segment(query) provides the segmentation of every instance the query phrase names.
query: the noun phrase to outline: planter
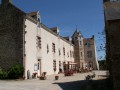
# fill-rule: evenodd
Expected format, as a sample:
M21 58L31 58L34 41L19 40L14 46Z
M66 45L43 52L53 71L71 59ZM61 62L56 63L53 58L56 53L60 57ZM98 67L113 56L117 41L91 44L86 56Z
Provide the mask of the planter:
M33 73L32 78L36 78L38 73Z
M43 72L43 76L46 76L47 72Z
M59 76L55 76L55 80L58 80L59 78Z
M66 70L64 73L65 76L72 76L74 71L72 70Z
M46 80L46 76L44 77L42 76L38 79L42 80Z

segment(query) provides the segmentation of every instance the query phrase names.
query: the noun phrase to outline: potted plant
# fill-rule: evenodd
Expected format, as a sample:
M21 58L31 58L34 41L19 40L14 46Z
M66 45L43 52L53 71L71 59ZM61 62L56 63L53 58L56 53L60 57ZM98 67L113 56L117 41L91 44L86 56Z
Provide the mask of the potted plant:
M44 76L40 76L39 80L40 79L41 80L45 80L45 77Z
M46 76L47 72L43 72L42 75L41 77L40 75L40 80L46 80Z
M57 74L55 77L55 80L58 80L59 78L59 76Z
M34 72L36 73L33 73L32 78L36 78L38 73Z

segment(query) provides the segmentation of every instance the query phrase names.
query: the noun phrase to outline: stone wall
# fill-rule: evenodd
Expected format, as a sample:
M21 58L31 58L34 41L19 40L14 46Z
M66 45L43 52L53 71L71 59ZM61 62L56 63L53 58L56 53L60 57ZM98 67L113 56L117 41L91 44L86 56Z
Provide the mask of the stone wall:
M120 66L120 38L119 40L120 36L120 20L118 19L119 20L106 21L106 30L107 44L107 55L108 69L110 70L111 78L114 88L114 90L120 90L120 70L119 72Z
M0 5L0 67L6 69L7 69L13 65L15 63L21 63L22 65L23 61L23 26L24 20L23 16L24 18L24 13L14 6L12 4L8 3L9 4L4 4Z

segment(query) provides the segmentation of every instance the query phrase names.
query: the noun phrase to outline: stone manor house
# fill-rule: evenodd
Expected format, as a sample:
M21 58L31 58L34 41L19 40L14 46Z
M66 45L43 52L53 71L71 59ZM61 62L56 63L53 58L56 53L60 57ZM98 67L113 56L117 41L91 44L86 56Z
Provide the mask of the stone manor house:
M0 7L0 67L6 70L6 69L10 68L13 64L18 63L22 64L24 67L25 72L24 74L27 79L27 72L29 71L31 76L34 73L38 73L39 77L43 72L47 72L47 75L49 75L57 73L61 71L64 72L65 70L72 69L80 68L83 69L87 68L88 69L92 68L95 69L99 69L97 59L96 51L96 47L93 35L91 38L84 38L81 33L80 31L76 30L72 36L73 37L64 37L60 36L59 27L49 28L46 26L41 22L40 14L41 13L37 12L26 13L18 8L12 4L12 0L2 0Z

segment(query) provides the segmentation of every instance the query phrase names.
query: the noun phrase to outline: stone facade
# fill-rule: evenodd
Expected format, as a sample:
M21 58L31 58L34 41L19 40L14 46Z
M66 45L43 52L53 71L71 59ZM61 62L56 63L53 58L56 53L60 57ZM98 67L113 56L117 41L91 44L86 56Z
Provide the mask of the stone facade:
M96 46L94 38L94 36L90 37L92 38L84 38L83 43L84 41L84 54L85 52L84 56L85 54L84 58L85 56L85 60L87 64L88 69L89 68L92 68L96 70L99 70L99 67L97 59Z
M9 3L5 3L5 2L0 5L0 67L6 69L8 68L15 63L19 63L23 64L23 30L24 16L25 14L20 10L11 4Z
M89 70L91 68L97 70L99 69L99 67L97 59L96 47L95 43L94 36L91 38L84 38L80 31L76 30L73 35L72 38L74 44L74 48L75 62L77 63L77 67L83 68L84 69L88 68Z
M119 70L120 66L120 41L119 39L120 35L120 4L119 0L116 0L113 2L109 0L108 1L104 1L105 17L105 23L106 39L106 56L107 54L106 58L107 66L110 72L110 76L111 82L113 86L113 90L120 90L120 74Z
M84 48L83 37L80 31L76 30L73 35L72 38L74 44L74 48L75 62L77 63L77 67L79 67L85 69L85 63L84 52Z

